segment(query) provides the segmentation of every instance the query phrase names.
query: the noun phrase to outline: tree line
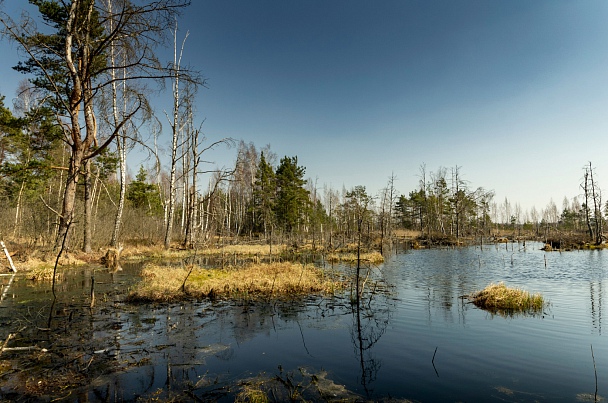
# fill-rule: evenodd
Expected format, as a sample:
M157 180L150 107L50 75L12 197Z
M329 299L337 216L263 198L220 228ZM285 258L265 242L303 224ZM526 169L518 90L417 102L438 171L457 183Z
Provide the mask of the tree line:
M11 108L4 95L0 100L0 197L5 207L0 214L0 236L58 248L63 244L89 252L93 247L114 246L125 240L191 247L229 238L262 239L266 241L339 247L354 242L383 243L399 229L415 231L426 238L476 238L490 236L498 229L518 231L583 231L596 242L601 242L605 209L591 163L584 168L580 197L565 201L560 215L552 202L545 210L522 213L517 204L495 202L492 190L471 187L459 166L431 171L421 165L418 188L401 195L396 188L396 177L392 174L381 191L371 195L363 185L348 189L319 188L317 182L305 178L306 169L294 155L277 158L268 145L259 151L254 144L228 139L207 140L197 115L195 97L205 81L197 70L184 66L182 59L187 47L188 32L180 39L176 19L189 3L185 0L159 0L152 2L129 0L30 0L38 15L15 18L0 10L3 39L15 42L23 57L14 67L28 78L20 83ZM207 157L218 146L236 146L236 160L227 168L216 168ZM169 83L172 109L160 115L149 102L156 90ZM134 149L145 150L151 156L145 167L128 167L127 153ZM158 142L164 120L170 129L171 139L166 152ZM173 48L173 60L160 60L156 49L164 44ZM139 170L134 179L128 176L129 168Z

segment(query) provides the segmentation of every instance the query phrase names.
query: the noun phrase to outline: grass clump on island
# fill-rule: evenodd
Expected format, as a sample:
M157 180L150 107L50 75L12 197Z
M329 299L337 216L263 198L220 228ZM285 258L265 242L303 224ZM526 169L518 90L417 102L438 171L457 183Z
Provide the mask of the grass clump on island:
M496 284L492 283L484 289L471 295L470 298L475 305L483 309L494 311L519 312L536 312L541 311L545 303L541 294L531 294L527 291L516 288L509 288L503 282Z
M338 262L357 263L357 253L348 252L346 253L332 253L327 256L328 261ZM375 264L384 263L384 258L380 252L374 251L372 252L366 252L360 254L360 258L361 262Z
M197 267L173 267L148 264L141 271L142 281L131 290L127 298L129 302L168 302L186 299L190 297L205 298L219 298L254 299L274 297L279 298L290 298L295 296L313 293L331 294L346 287L342 280L329 275L324 271L312 265L305 265L298 263L283 262L283 263L252 264L242 267L231 267L223 269L209 269Z

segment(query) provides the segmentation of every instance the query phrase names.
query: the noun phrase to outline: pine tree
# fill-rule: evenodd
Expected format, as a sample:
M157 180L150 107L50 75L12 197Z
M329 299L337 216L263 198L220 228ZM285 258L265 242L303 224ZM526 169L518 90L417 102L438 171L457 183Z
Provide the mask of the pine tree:
M281 161L276 171L277 189L277 198L275 206L275 212L278 223L285 232L292 233L298 229L310 207L309 192L304 188L305 182L304 178L305 168L298 165L297 157L289 157L285 156Z
M161 198L159 190L154 184L148 183L146 170L141 165L135 180L127 186L126 194L126 198L134 208L143 210L150 215L162 216L163 210Z
M276 181L275 174L271 165L267 162L263 152L261 152L260 161L258 165L254 186L251 212L253 219L254 230L259 231L263 230L266 239L269 232L274 224L274 217L273 213L276 194Z

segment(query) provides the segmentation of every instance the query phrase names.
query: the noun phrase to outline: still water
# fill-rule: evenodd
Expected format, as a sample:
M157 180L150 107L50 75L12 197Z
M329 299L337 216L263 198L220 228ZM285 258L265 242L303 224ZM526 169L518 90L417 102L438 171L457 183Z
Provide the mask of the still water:
M540 244L520 244L449 249L413 250L389 256L384 264L372 268L365 295L358 307L351 305L349 297L311 297L297 303L192 303L133 306L122 303L120 288L129 284L130 268L112 279L97 278L115 291L103 295L118 309L97 309L90 315L89 336L98 341L98 353L110 355L120 362L132 361L128 370L96 379L85 394L90 401L128 401L143 397L169 397L176 394L204 401L233 401L241 380L263 377L287 380L304 389L307 374L315 374L361 400L406 399L423 402L490 401L593 401L596 385L591 345L594 353L598 383L598 396L608 396L608 344L603 333L604 282L608 272L608 251L543 252ZM461 297L500 281L508 285L543 294L548 303L543 313L535 315L499 316L479 309ZM12 305L18 306L21 281L11 287L12 298L4 299L0 318L6 325L12 322L2 317ZM82 272L82 295L87 290L86 273ZM73 396L67 400L85 399Z

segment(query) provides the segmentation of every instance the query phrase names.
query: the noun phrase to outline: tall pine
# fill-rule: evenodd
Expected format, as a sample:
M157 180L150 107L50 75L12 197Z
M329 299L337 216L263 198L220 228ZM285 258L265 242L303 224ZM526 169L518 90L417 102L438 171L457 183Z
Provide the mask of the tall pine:
M303 221L307 214L310 207L309 192L304 187L306 182L304 179L305 167L298 165L297 157L289 157L285 156L281 161L276 171L277 191L277 197L275 207L277 222L284 231L290 234L301 228Z

